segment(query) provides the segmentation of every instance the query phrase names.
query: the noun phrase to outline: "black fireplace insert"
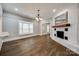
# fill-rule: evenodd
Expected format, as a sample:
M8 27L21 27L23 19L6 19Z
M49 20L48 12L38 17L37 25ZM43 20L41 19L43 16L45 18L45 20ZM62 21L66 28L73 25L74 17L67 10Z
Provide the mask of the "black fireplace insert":
M64 31L57 31L57 37L62 38L60 39L64 39Z

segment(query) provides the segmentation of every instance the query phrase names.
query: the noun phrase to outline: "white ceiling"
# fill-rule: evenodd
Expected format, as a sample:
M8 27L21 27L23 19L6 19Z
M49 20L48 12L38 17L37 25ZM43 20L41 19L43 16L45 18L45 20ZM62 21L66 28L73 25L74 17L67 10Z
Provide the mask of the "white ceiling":
M51 10L56 9L56 12L58 12L62 10L66 7L73 4L69 3L71 4L66 3L68 4L64 3L3 3L2 6L3 6L3 10L6 11L16 14L26 17L33 18L34 19L37 14L37 10L40 9L40 16L45 19L52 17L54 13L53 12L53 11ZM14 10L14 8L18 8L20 10L16 11Z

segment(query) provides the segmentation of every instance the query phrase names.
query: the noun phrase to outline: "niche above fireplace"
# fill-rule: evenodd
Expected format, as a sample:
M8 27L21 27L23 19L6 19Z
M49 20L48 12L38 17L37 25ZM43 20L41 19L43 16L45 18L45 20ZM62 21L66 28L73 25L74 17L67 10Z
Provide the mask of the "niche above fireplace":
M55 25L58 25L68 23L68 11L64 11L66 12L60 14L55 17Z
M65 27L70 27L70 23L68 23L68 10L66 10L62 13L60 13L54 17L55 21L54 26L52 26L52 28Z

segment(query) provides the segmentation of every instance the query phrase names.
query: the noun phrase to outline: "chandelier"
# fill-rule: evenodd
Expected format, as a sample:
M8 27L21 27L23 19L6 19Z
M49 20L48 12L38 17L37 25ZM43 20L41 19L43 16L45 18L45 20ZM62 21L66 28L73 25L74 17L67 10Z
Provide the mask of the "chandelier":
M39 15L40 10L38 9L37 11L38 13L35 19L38 21L44 20L40 17L40 13Z

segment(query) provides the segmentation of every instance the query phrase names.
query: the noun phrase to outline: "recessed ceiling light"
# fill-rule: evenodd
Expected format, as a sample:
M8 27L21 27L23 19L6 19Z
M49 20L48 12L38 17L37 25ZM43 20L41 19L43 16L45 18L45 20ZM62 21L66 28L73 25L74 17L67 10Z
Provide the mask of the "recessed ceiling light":
M16 11L18 11L18 8L13 9Z
M53 9L53 12L56 12L56 9Z

